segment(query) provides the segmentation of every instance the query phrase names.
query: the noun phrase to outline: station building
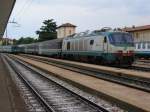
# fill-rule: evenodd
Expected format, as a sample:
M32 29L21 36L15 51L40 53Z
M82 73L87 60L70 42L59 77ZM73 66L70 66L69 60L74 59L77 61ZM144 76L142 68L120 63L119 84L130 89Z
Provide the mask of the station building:
M70 23L66 23L61 25L57 28L57 38L63 38L69 36L73 34L75 34L76 30L76 26Z
M124 28L124 30L132 34L133 38L134 36L135 49L137 52L141 52L141 51L145 53L149 53L148 52L150 49L150 25L147 25L143 26L139 26L135 27L135 26L129 28L129 27Z
M134 27L136 26L129 27L125 27L124 30L130 33L131 33L134 38L135 43L140 42L150 42L150 25L146 25L144 26L140 26Z

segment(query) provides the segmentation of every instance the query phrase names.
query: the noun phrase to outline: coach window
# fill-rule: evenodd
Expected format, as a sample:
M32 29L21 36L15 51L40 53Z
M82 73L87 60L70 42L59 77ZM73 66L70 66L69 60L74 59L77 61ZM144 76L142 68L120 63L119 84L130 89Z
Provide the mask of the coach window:
M137 48L137 44L134 43L134 47Z
M90 45L93 45L94 44L94 40L90 40Z
M145 49L145 43L143 43L142 46L143 49Z
M139 42L138 47L139 50L141 48L141 44Z
M146 44L148 45L147 48L150 49L150 43Z
M67 50L70 50L70 42L68 42L67 45Z

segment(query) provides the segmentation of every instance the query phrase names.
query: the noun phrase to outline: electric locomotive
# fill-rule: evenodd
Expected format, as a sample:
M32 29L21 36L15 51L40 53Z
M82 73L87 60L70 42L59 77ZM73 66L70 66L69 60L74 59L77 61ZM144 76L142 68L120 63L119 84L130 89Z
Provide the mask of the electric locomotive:
M93 62L108 64L115 64L126 65L130 65L133 63L134 59L134 47L133 40L132 36L128 33L127 32L115 31L105 31L102 30L98 31L94 31L90 33L88 32L84 32L70 37L64 38L62 46L62 57L69 58L71 59L76 58L80 60L92 61Z

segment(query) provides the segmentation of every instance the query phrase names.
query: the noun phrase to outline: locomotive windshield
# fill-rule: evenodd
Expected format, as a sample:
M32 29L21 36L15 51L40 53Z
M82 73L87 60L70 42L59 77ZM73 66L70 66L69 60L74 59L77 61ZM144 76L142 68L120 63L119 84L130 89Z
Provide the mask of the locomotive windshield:
M133 39L131 35L127 33L114 33L110 35L109 38L110 43L114 45L132 45L133 47Z

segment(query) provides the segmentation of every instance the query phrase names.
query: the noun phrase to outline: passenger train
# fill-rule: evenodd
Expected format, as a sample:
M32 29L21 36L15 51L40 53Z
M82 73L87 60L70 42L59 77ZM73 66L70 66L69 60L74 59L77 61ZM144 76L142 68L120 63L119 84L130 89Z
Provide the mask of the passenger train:
M143 58L150 59L150 42L137 42L139 43L135 43L135 56L138 58Z
M101 29L103 30L98 30L90 32L84 32L72 35L68 37L66 37L62 39L57 39L36 43L23 45L13 46L1 46L0 49L1 52L21 53L25 53L38 55L42 55L57 58L67 59L74 60L91 62L101 64L109 64L126 65L130 65L133 63L134 59L134 49L133 38L129 33L120 31L107 30Z

